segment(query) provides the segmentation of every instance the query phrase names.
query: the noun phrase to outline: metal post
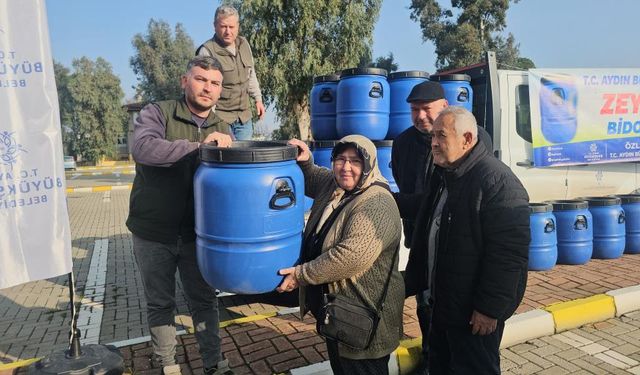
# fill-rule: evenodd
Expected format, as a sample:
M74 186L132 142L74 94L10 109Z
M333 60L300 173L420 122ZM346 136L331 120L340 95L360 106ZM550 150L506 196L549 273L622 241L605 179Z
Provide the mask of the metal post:
M68 358L79 358L82 354L80 342L80 337L81 335L79 330L77 327L77 314L75 302L74 298L75 296L75 283L74 279L73 272L68 273L69 285L70 300L71 310L71 320L69 336L69 348L66 354Z

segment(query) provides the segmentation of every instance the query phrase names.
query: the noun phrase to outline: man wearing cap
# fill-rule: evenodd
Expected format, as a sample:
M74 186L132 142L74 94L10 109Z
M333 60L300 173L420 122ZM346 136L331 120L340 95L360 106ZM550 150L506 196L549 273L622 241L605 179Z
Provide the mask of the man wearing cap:
M397 136L394 140L392 148L392 173L399 189L400 194L394 194L402 215L405 240L405 246L409 248L415 221L403 217L415 216L415 213L406 215L402 212L404 207L417 210L417 204L409 197L416 193L422 193L426 182L431 176L433 169L430 132L434 122L442 110L448 106L442 86L438 82L426 81L413 87L407 99L410 106L413 125ZM427 336L429 324L429 311L428 302L421 292L416 295L417 307L417 314L423 338L423 358L426 358L427 346Z

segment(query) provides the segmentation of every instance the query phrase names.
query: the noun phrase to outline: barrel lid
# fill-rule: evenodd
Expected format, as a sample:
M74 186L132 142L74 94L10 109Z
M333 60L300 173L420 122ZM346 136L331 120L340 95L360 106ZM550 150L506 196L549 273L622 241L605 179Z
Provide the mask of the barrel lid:
M571 210L588 209L589 203L585 200L554 200L545 202L552 204L554 210L556 211Z
M640 194L619 194L615 196L619 198L620 198L622 203L624 204L635 203L640 203Z
M348 76L363 75L377 75L387 77L387 70L378 68L350 68L341 71L340 77L343 78Z
M607 206L620 205L621 203L621 199L617 197L613 196L608 196L610 197L584 197L580 198L580 199L588 201L590 207L591 206Z
M471 77L469 75L465 74L445 74L443 75L433 75L429 77L430 80L435 81L465 81L469 82L471 81Z
M378 140L376 141L372 141L375 146L378 147L391 147L393 144L393 140Z
M325 148L329 148L333 149L334 146L340 141L338 140L319 140L317 141L311 141L310 144L310 148L312 149Z
M313 78L313 83L332 82L338 82L340 78L340 75L336 74L328 74L330 75L325 75L317 76Z
M550 212L554 209L553 208L552 204L548 203L531 203L529 204L530 212L533 213L539 213Z
M556 74L547 74L540 79L541 83L544 85L556 85L560 83L574 83L574 79L571 75L559 73L554 73Z
M285 141L280 142L274 141L234 141L230 148L219 147L210 143L200 145L200 154L201 160L205 162L234 163L263 163L296 160L297 156L297 146L287 145Z
M407 71L395 72L389 73L388 78L390 81L395 79L406 78L424 78L428 79L429 77L429 73L424 71L420 71L415 70L411 71Z

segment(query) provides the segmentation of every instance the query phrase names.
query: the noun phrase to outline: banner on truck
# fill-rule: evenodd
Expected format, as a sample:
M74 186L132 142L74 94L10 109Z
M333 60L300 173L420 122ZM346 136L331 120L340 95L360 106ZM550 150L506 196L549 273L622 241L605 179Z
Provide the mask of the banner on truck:
M569 165L640 161L640 69L531 69L529 73L529 89L534 161L535 166Z
M53 277L71 272L72 265L70 229L65 194L65 181L59 112L44 0L0 0L0 289L31 281Z

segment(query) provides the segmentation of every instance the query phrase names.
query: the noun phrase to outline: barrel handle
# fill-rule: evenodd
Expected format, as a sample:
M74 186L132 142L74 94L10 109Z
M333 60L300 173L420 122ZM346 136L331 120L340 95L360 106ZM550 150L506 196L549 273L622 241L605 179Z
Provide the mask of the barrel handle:
M374 81L371 89L369 92L369 97L374 98L382 98L384 93L383 92L383 87L381 83L377 81Z
M578 215L576 220L574 224L574 228L577 230L583 230L588 228L588 224L587 219L585 215Z
M328 88L323 88L321 91L319 99L321 103L329 103L333 101L333 99L332 90Z
M469 92L467 88L466 87L462 87L460 92L457 97L457 101L460 102L468 102L469 100Z
M544 232L546 233L550 233L555 231L555 224L553 219L546 219L545 223Z
M282 210L287 208L295 204L296 200L295 196L291 188L287 182L283 180L284 181L279 181L276 190L275 194L271 198L269 204L269 208L276 210ZM282 205L277 204L278 199L288 198L289 200L287 203Z
M618 223L620 224L624 224L626 221L625 211L621 211L618 217Z

